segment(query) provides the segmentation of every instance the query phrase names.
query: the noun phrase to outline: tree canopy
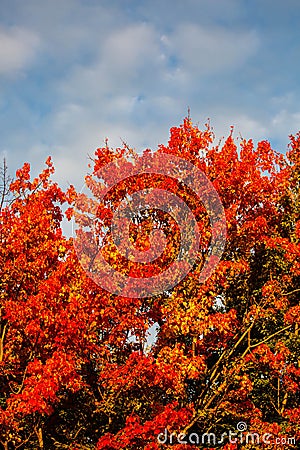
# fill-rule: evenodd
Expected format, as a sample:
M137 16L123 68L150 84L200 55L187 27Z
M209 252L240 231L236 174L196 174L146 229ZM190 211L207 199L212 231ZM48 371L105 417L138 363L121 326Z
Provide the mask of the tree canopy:
M232 130L227 139L217 145L209 123L201 130L187 117L180 126L171 128L169 142L153 152L146 150L140 155L126 145L112 150L107 144L95 152L90 173L86 177L87 192L78 194L72 186L65 192L51 178L55 168L49 156L45 169L34 180L30 176L30 165L26 162L12 181L7 178L6 169L2 172L0 226L0 445L4 450L69 449L115 450L220 448L224 449L257 448L255 439L264 439L264 448L295 448L300 435L300 332L300 133L291 136L288 151L284 154L274 150L267 140L254 145L253 140L235 139ZM188 171L191 166L206 179L197 196L193 190ZM181 261L174 267L174 261L187 253L197 229L198 245L191 262ZM76 232L73 238L65 237L62 230L63 216L75 221ZM143 192L137 201L143 205L135 215L120 207L124 197L131 208L137 192ZM158 284L149 289L150 278L162 277L167 268L171 282ZM169 161L185 161L190 164L176 167L177 175L166 173ZM107 264L122 277L107 288L112 277L105 268ZM208 259L212 270L201 278ZM130 288L124 288L124 279L133 283ZM118 231L121 237L117 243L113 238ZM157 189L154 201L150 188ZM145 160L153 164L145 169Z

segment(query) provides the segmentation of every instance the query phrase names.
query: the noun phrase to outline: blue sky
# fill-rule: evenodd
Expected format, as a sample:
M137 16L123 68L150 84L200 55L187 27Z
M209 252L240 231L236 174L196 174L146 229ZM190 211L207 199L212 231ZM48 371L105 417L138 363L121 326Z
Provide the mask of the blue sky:
M300 128L300 0L145 0L50 0L0 0L0 156L6 156L11 174L26 161L31 162L34 174L41 170L48 155L52 155L56 169L55 177L64 188L70 183L80 187L87 169L87 157L108 138L111 146L120 146L122 139L138 150L148 147L155 149L159 143L167 143L170 127L181 123L189 107L193 121L203 127L208 117L218 139L229 133L231 124L235 126L235 135L255 139L269 139L275 148L285 152L289 134L297 132Z

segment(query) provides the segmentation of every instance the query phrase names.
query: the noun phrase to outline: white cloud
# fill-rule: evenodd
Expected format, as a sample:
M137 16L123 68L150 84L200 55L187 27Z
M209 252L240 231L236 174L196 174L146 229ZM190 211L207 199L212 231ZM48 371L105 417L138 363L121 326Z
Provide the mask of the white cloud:
M13 27L11 28L0 28L0 74L5 75L9 75L14 74L28 66L33 60L39 45L39 37L34 33L26 29L18 27Z
M128 27L117 30L109 36L104 43L102 52L101 53L101 58L111 70L121 70L123 74L130 74L145 62L145 60L152 60L158 58L158 49L155 42L155 30L149 25L141 23L142 24L135 24Z
M289 140L289 135L297 133L300 129L300 111L289 111L286 109L282 109L275 114L270 124L271 133L274 138L278 140L284 137L287 146ZM286 149L284 148L278 149L283 151Z
M235 127L236 133L240 134L242 138L250 139L251 138L255 140L261 140L266 138L267 128L264 123L260 122L260 121L255 119L255 118L245 114L238 114L233 118L232 122Z
M191 73L194 78L196 74L205 75L215 73L221 70L233 70L242 65L252 55L256 52L259 46L259 39L257 34L252 31L243 31L226 29L215 26L210 27L198 25L191 23L185 23L177 26L172 34L166 35L162 38L167 50L170 54L176 55L179 65L187 72Z
M79 186L87 169L87 153L92 154L108 136L111 147L121 146L121 138L138 150L148 147L154 148L168 140L169 128L180 124L189 106L193 120L202 128L208 116L218 138L229 135L231 125L235 125L235 134L256 140L273 137L285 142L289 132L299 126L298 103L298 83L294 86L281 75L283 67L281 59L291 51L290 41L297 42L297 28L277 31L282 41L282 48L274 45L272 14L265 19L271 22L267 29L257 18L261 13L252 6L238 0L194 0L166 2L155 0L151 2L95 1L71 0L44 2L33 0L22 2L11 0L4 23L16 23L16 27L0 29L0 37L5 45L0 47L0 74L22 73L34 60L35 66L29 77L11 77L8 94L4 96L0 106L3 148L7 148L11 162L18 167L24 159L32 162L39 169L48 155L52 154L57 170L56 178L64 185L66 180ZM297 59L293 58L289 73L297 77Z
M137 97L143 89L148 89L150 84L159 79L164 65L161 55L159 34L152 26L142 23L118 27L98 36L95 43L97 53L92 61L75 65L58 84L58 90L65 100L75 99L91 106L101 102L103 108L107 108L107 104L116 97L123 97L123 108L125 97Z

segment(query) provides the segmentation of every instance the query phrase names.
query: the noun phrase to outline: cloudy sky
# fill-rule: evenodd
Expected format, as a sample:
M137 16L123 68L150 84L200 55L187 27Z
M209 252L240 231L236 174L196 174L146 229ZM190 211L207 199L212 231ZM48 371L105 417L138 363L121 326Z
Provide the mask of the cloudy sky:
M300 130L300 5L298 0L32 0L0 0L0 155L7 158L11 174L26 161L31 162L34 174L41 170L48 155L52 155L57 171L55 177L64 188L70 183L81 186L87 169L87 157L108 138L111 146L119 146L123 140L138 150L148 147L155 149L159 143L167 143L170 127L180 124L190 107L192 120L202 128L209 117L217 138L228 134L231 125L235 125L235 135L256 139L269 139L275 148L285 152L289 135Z

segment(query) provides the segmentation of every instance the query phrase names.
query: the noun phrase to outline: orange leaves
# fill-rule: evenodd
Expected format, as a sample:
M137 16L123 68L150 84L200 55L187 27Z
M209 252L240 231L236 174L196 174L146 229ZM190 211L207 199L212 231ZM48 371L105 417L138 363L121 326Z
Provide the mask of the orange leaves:
M177 402L172 402L161 409L152 420L146 420L143 424L137 415L133 414L127 417L124 428L121 430L114 436L110 433L105 434L98 442L96 448L97 450L116 449L134 449L141 448L149 450L162 448L159 444L158 437L161 436L161 442L165 437L165 433L169 434L175 431L174 436L187 424L192 415L192 408L180 408ZM175 446L175 448L179 448L181 446Z
M246 357L247 361L252 361L257 364L260 369L267 368L272 371L276 375L283 376L287 369L287 361L291 353L289 349L280 341L276 345L274 351L271 350L267 344L261 344L252 350L251 354Z
M201 334L206 326L206 322L205 317L207 313L207 305L203 305L196 299L193 300L185 297L183 291L183 295L175 295L176 291L169 300L167 304L162 307L162 313L165 318L166 316L166 322L164 325L163 332L169 334L169 336L173 335L177 336L178 335Z
M300 305L297 305L290 308L289 309L285 314L285 322L289 323L291 324L296 323L300 324Z
M184 351L184 346L176 345L173 349L166 346L160 351L157 357L156 364L159 370L168 381L169 388L167 392L176 392L176 396L180 394L182 395L184 391L184 384L187 378L193 379L197 379L202 376L203 372L205 369L205 359L201 356L194 356L190 353Z
M23 169L18 169L16 172L16 177L20 179L21 180L29 180L30 178L30 164L25 162L22 168Z
M293 422L297 424L299 424L300 422L300 406L299 408L295 408L286 410L284 415L290 419Z
M30 180L30 165L28 162L24 164L22 168L16 171L16 180L10 184L10 190L20 195L22 194L24 195L27 190L33 192L40 186L44 188L49 187L49 183L50 175L54 173L54 167L50 157L48 157L46 161L47 168L42 171L31 183ZM53 192L56 191L56 194L62 196L62 192L57 185L52 184Z
M298 132L298 133L294 135L290 135L290 139L289 150L287 154L288 159L294 164L296 165L297 169L299 169L300 161L300 132Z
M53 412L53 405L59 401L57 394L60 390L78 391L82 386L81 378L77 371L80 367L80 361L77 355L66 353L67 348L59 349L55 339L60 327L66 331L68 321L63 323L61 311L64 307L62 294L67 268L63 260L73 247L62 235L60 224L63 216L60 206L66 199L65 195L59 187L49 179L54 170L50 157L46 162L47 168L34 180L30 182L29 164L25 164L23 168L17 172L17 179L10 186L11 191L15 193L15 198L9 207L1 212L0 232L2 243L0 254L1 283L0 324L1 345L3 346L3 362L0 373L2 390L1 404L5 405L7 414L13 419L10 426L14 428L13 435L20 440L24 424L31 413L49 414Z
M146 149L141 158L126 145L119 149L100 148L96 151L91 175L86 176L86 185L94 197L78 194L72 186L65 193L50 179L54 169L50 156L46 162L46 167L39 176L31 181L29 163L25 164L10 187L15 199L0 212L0 356L0 434L4 436L9 447L26 442L30 448L38 448L37 431L43 434L45 445L66 445L78 449L88 444L92 449L159 449L158 434L213 431L218 437L230 425L246 420L250 429L273 433L297 433L300 369L299 316L300 239L299 210L299 135L292 136L288 159L274 151L269 142L237 141L232 132L222 145L213 146L213 132L208 124L202 132L188 117L181 126L171 128L169 144L159 146L156 154ZM95 270L106 262L117 272L149 284L149 277L157 276L172 265L174 258L188 251L188 237L200 232L195 260L177 283L147 296L136 297L127 291L109 291L89 278L77 259L72 240L64 238L61 227L63 215L61 207L66 201L70 206L64 214L69 220L73 216L83 228L89 228L93 241L82 239L81 246L91 250L86 256L85 267ZM213 193L197 180L200 196L194 196L190 185L184 186L184 176L194 173L179 165L172 176L163 176L157 155L178 155L182 162L189 161L206 174L217 190L225 210L227 225L227 239L222 258L210 278L200 283L199 275L212 250L214 235L223 234L220 208L215 211L216 196L207 208L207 199ZM120 212L123 197L130 201L118 228L114 228L114 210ZM166 277L173 279L187 263L182 260ZM191 214L175 215L181 202L187 204ZM168 190L181 201L177 203L163 193ZM210 262L218 264L218 256L214 253ZM134 216L131 208L137 204L140 208ZM225 443L223 448L236 448L235 444ZM101 276L109 279L110 271L104 271ZM105 261L96 258L101 249ZM146 191L135 201L138 190ZM144 263L144 255L149 256L150 264ZM148 187L157 189L156 198ZM217 219L214 231L211 221ZM128 236L122 236L126 226ZM183 448L177 443L172 448Z
M138 353L131 353L131 354L124 365L112 364L106 364L102 371L101 378L107 388L112 391L129 390L134 387L139 386L140 390L147 382L149 386L155 384L156 384L156 377L154 364L152 358L147 357Z
M261 169L262 172L268 171L270 173L274 173L275 169L275 165L278 161L279 155L275 153L271 146L269 142L264 140L265 141L260 141L257 146L256 154L257 156L257 167Z
M63 388L68 388L75 391L82 387L82 382L75 369L74 360L72 356L61 352L55 352L52 357L48 359L44 366L39 360L35 360L27 365L27 373L24 382L24 386L20 393L12 395L8 402L8 408L18 414L30 414L37 412L49 414L53 411L52 406L59 400L58 391Z
M220 333L225 337L228 333L231 337L231 335L234 334L234 330L237 328L238 324L236 316L236 312L233 308L226 313L219 313L217 312L213 314L210 314L209 321L209 326Z
M213 134L209 124L206 124L206 131L201 131L194 125L189 117L184 119L183 124L179 127L174 127L170 129L170 138L167 147L162 145L159 146L159 150L167 153L171 153L190 160L198 165L199 165L199 158L204 157L205 154L209 146L213 140ZM201 162L200 165L202 169Z

